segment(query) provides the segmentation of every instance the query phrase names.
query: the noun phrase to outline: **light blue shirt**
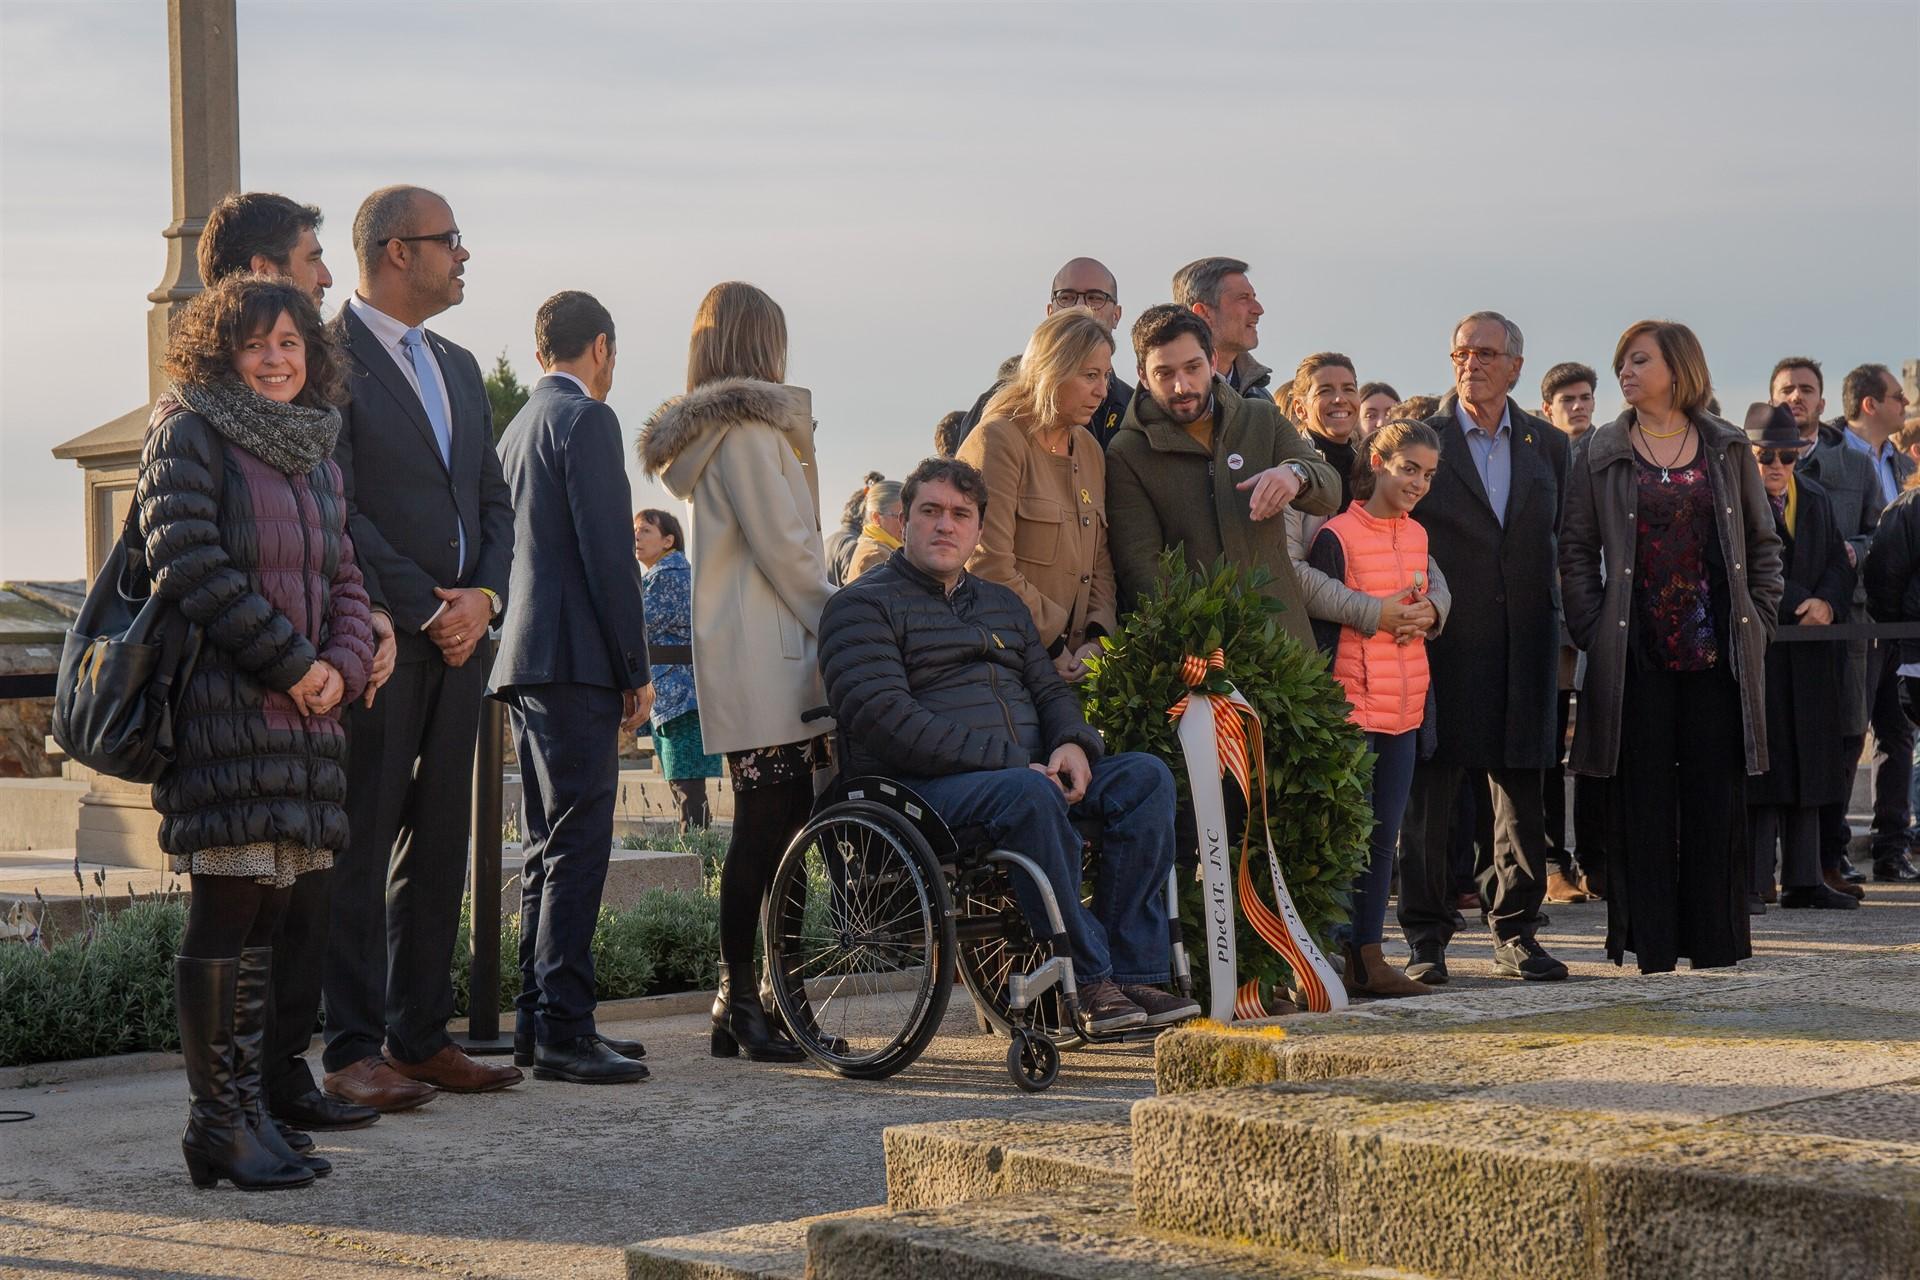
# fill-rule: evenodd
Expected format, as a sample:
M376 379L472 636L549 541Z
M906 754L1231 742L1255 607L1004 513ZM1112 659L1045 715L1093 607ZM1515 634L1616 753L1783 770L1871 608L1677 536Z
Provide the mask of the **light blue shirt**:
M1883 506L1889 505L1899 496L1899 485L1894 462L1895 447L1890 439L1882 442L1878 452L1861 436L1849 427L1842 427L1841 434L1846 443L1868 456L1872 462L1882 490Z
M1510 404L1504 404L1500 421L1491 436L1474 421L1463 404L1456 399L1455 416L1463 431L1475 468L1481 479L1492 509L1502 528L1510 494L1512 469Z

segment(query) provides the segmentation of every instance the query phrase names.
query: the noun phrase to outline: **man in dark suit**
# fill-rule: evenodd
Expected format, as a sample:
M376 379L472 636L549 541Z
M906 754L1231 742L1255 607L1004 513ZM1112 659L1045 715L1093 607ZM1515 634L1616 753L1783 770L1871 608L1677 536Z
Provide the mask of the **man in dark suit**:
M427 319L462 301L467 252L447 201L425 189L396 185L372 193L357 211L352 234L361 280L334 323L348 359L349 396L336 455L345 477L351 532L373 604L390 615L399 647L395 673L377 699L348 711L350 845L335 867L330 948L325 975L325 1090L338 1097L388 1112L418 1105L440 1090L475 1093L520 1081L518 1069L470 1059L445 1033L453 1007L450 967L467 864L473 763L486 673L470 659L503 604L513 550L513 516L493 442L490 409L478 364L469 352L422 328Z
M1447 981L1444 952L1456 927L1447 856L1464 771L1485 771L1491 784L1495 841L1493 864L1481 877L1480 891L1496 941L1496 973L1533 980L1563 979L1568 971L1533 939L1535 919L1544 896L1546 841L1540 776L1555 760L1557 668L1561 635L1557 561L1557 532L1569 454L1567 438L1550 424L1525 412L1509 397L1523 364L1521 331L1497 312L1478 312L1463 319L1453 330L1454 389L1428 423L1442 436L1441 465L1414 515L1427 529L1430 550L1458 601L1467 601L1428 648L1435 707L1435 755L1416 766L1403 832L1402 885L1397 917L1413 951L1407 974L1432 985Z
M592 942L609 861L619 769L618 736L636 728L652 708L641 577L632 549L631 504L618 419L604 401L612 385L615 360L614 325L606 309L589 294L568 290L546 300L535 317L536 354L546 373L500 440L502 466L513 502L517 555L493 678L496 696L508 705L524 785L525 863L521 881L520 994L516 1001L516 1055L540 1078L585 1083L632 1082L648 1076L638 1044L606 1040L596 1033Z

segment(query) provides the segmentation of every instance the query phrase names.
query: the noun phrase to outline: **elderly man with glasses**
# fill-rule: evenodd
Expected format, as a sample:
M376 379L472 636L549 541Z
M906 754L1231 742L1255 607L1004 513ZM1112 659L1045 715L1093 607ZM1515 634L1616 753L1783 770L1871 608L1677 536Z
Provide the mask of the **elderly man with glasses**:
M1080 257L1070 260L1054 275L1045 312L1046 316L1070 307L1085 307L1111 332L1117 327L1122 314L1115 277L1103 264L1091 258ZM1115 373L1109 373L1107 395L1085 426L1105 451L1118 431L1133 396L1133 388ZM962 420L954 444L955 452L977 425L987 402L1018 370L1018 355L1002 363L994 384L981 394Z
M1471 313L1454 327L1451 352L1456 385L1429 422L1444 444L1431 490L1414 515L1427 529L1431 553L1468 609L1457 610L1444 635L1428 644L1438 741L1432 757L1417 764L1403 834L1402 886L1398 919L1413 952L1407 974L1432 985L1447 982L1445 950L1456 927L1447 854L1463 778L1469 772L1485 772L1491 785L1495 841L1492 865L1480 875L1480 892L1495 939L1496 973L1531 980L1555 980L1568 972L1532 938L1546 886L1542 772L1553 764L1561 616L1557 586L1557 531L1570 456L1565 434L1525 411L1509 396L1523 365L1523 338L1517 325L1491 311Z

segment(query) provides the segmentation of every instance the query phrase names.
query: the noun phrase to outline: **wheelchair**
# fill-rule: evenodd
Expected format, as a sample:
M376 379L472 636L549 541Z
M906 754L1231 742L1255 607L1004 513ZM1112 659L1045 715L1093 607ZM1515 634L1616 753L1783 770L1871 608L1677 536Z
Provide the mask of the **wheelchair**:
M909 787L880 776L840 779L817 798L811 818L778 862L763 910L767 984L788 1030L813 1061L846 1078L883 1080L913 1064L942 1024L957 971L986 1027L1009 1039L1005 1064L1014 1084L1025 1092L1042 1092L1058 1078L1062 1050L1089 1044L1151 1039L1162 1027L1101 1034L1086 1029L1079 1017L1073 961L1058 900L1039 865L1023 853L994 846L982 829L950 828ZM1192 984L1179 924L1177 884L1170 870L1166 890L1174 983L1189 996ZM1016 875L1033 888L1051 932L1037 936L1017 902ZM1098 823L1079 823L1089 860L1097 853Z

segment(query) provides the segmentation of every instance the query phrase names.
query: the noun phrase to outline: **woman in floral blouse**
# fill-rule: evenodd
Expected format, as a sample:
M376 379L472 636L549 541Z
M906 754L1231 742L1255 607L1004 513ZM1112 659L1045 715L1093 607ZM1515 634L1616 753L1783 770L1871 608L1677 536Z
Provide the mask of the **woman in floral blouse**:
M719 758L704 752L691 664L655 664L650 669L656 696L651 721L652 738L663 770L680 809L681 831L711 826L711 817L705 779L720 776ZM691 566L683 551L684 536L679 519L662 509L644 509L634 516L634 551L643 566L644 597L649 645L690 645Z

